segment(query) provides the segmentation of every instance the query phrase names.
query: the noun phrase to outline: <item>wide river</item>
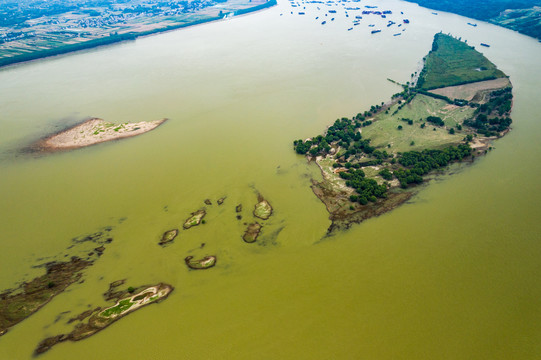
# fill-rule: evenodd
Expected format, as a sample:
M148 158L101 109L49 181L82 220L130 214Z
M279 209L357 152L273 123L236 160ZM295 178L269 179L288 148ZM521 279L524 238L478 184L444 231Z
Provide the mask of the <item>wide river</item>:
M0 359L29 359L40 339L70 330L66 320L91 306L104 305L101 295L112 281L127 278L127 286L167 282L176 288L166 301L137 311L87 340L59 344L40 359L536 359L541 358L541 171L540 122L541 44L534 39L480 21L476 28L467 25L468 19L452 14L438 13L404 2L388 0L349 6L378 5L395 13L387 19L367 16L350 32L353 11L347 19L341 10L322 26L323 10L291 8L286 0L266 11L85 52L34 62L0 70L0 289L7 289L44 271L33 266L88 251L85 243L68 250L73 238L111 226L114 240L99 260L85 272L83 284L75 284L0 339ZM466 39L509 75L514 85L513 131L494 144L495 149L472 165L453 166L453 174L437 177L408 203L391 212L325 239L329 215L309 187L310 178L319 178L318 169L292 151L292 140L319 134L338 117L355 115L401 91L386 78L407 82L431 47L433 35L441 30ZM37 138L92 115L116 123L170 118L161 128L139 137L52 155L30 155L19 150ZM259 191L276 209L256 244L247 244L240 239ZM162 233L180 224L209 197L207 224L182 232L172 245L164 248L156 245ZM188 255L216 254L218 266L206 271L189 271L182 260ZM401 36L393 36L398 26L385 27L388 19L400 22L406 16L411 22ZM235 204L243 203L243 221L235 220ZM370 36L371 22L383 32ZM228 196L220 208L214 200ZM491 48L479 48L480 41L491 44ZM306 10L306 16L289 13Z

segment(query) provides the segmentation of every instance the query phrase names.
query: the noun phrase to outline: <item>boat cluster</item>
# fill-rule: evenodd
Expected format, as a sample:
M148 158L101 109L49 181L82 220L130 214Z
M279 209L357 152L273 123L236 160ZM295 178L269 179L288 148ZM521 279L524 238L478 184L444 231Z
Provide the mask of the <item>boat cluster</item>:
M371 34L376 34L382 32L381 28L376 28L376 23L382 26L384 25L388 28L394 27L399 30L392 35L397 36L401 35L406 29L406 25L410 23L410 19L404 18L404 14L401 10L398 16L394 15L392 10L375 10L379 6L371 5L367 5L362 8L356 4L361 0L289 0L291 8L290 15L308 16L315 15L315 20L319 22L323 25L333 22L339 17L351 18L345 21L350 23L351 26L346 29L351 32L355 27L361 25L361 21L370 18L374 18L374 23L368 23ZM385 18L395 16L395 21L388 19L386 24L380 20ZM281 16L285 15L282 12Z

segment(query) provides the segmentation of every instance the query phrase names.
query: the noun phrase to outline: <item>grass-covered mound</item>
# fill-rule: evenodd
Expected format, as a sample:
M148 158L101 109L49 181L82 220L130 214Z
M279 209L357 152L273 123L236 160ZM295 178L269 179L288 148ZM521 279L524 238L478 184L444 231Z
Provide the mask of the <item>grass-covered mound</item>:
M438 33L434 38L432 49L426 58L425 65L418 80L417 87L425 90L438 88L500 78L507 76L484 56L466 43L449 35Z

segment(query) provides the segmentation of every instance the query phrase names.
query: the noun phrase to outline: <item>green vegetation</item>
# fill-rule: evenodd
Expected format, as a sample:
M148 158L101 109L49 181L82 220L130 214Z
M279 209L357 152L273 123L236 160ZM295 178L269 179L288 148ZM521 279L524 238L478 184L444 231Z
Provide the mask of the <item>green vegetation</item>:
M128 299L121 300L118 304L112 307L106 309L99 314L104 317L109 317L113 315L118 315L124 312L134 305L135 303L131 301L132 300L128 298Z
M464 84L480 81L505 77L505 74L496 68L496 66L480 53L464 42L449 35L438 33L434 38L432 49L426 58L425 65L419 77L417 87L426 90L449 86Z
M537 7L525 9L513 9L509 8L501 13L496 17L489 20L492 23L508 28L533 37L541 40L541 7L541 1L535 1Z
M486 136L497 136L502 132L508 129L512 122L512 119L508 116L511 109L513 96L510 87L491 92L488 102L479 106L475 111L473 118L465 120L463 124L476 129L477 133Z
M253 211L254 216L255 216L261 219L266 220L272 215L273 210L269 202L261 198L257 204L255 206L254 213Z
M509 79L488 83L477 83L488 78L505 77L494 65L471 47L453 37L439 33L435 36L433 46L421 75L421 86L401 85L403 90L393 96L390 103L375 106L351 118L338 119L325 133L306 140L294 140L293 145L296 152L316 160L322 172L324 181L312 185L313 191L325 204L333 222L328 231L384 213L411 197L411 192L400 190L422 183L425 176L450 164L473 156L473 151L469 144L477 134L488 136L503 134L512 122L509 116L512 104L512 94ZM477 137L475 148L478 153L489 147L487 138ZM432 87L462 84L459 88L440 88L437 95L426 90ZM458 90L469 95L466 100L454 97Z
M354 202L357 201L362 205L366 205L369 201L376 202L378 198L386 198L387 186L385 185L378 185L377 180L366 178L363 170L357 169L351 169L346 172L340 172L340 177L346 180L346 186L355 189L358 195L351 195L350 200Z
M141 2L129 0L104 1L100 0L91 0L76 4L58 0L48 1L29 0L21 2L13 1L0 3L0 25L7 29L6 36L0 39L0 46L6 43L0 56L0 67L21 62L73 52L135 39L139 37L205 23L222 19L224 11L239 15L256 11L276 5L276 0L272 0L252 6L252 0L245 2L229 2L225 0L207 1L158 2L141 6ZM72 13L85 14L85 18L74 17ZM152 26L143 26L151 30L140 31L142 24ZM18 46L9 45L11 41L20 42ZM214 6L221 2L220 11ZM83 27L85 31L71 29ZM94 25L88 26L89 19Z
M478 0L474 1L468 0L406 0L418 4L421 6L437 10L440 10L457 14L476 19L487 21L510 29L515 30L527 35L541 39L541 17L540 0Z
M377 149L385 148L394 153L415 150L422 150L426 148L440 148L452 144L458 144L464 136L459 134L451 135L443 126L437 127L436 131L432 131L432 127L427 127L427 118L432 116L440 118L446 127L453 127L472 117L475 109L469 106L459 106L447 104L445 101L417 93L410 102L398 110L399 104L392 105L390 113L381 112L375 115L373 125L362 130L363 138L370 139L370 145ZM412 126L403 126L404 122L402 119L412 119ZM401 131L396 130L398 126L402 127ZM410 145L413 140L414 145Z
M207 256L201 259L196 259L195 260L193 256L189 256L185 258L185 262L187 266L191 269L196 270L202 270L210 268L216 265L216 260L217 260L216 256Z
M200 224L203 218L206 214L206 211L202 209L199 210L191 214L191 216L187 219L183 225L183 229L188 229L194 226L196 226Z
M426 121L434 124L438 126L444 126L445 124L443 120L439 117L433 116L428 116L426 120Z
M163 234L161 239L158 244L161 246L163 246L171 242L175 239L178 234L178 229L173 229L168 231L167 231Z
M96 47L120 42L122 41L135 40L137 36L131 33L126 33L128 34L115 35L97 39L90 40L80 43L64 45L50 49L38 50L11 57L0 58L0 67L21 62L35 60L41 58L59 55L92 48Z
M35 354L40 354L47 351L56 344L66 341L78 341L89 337L104 329L116 321L133 312L147 305L157 303L167 298L173 289L171 285L160 283L151 287L145 286L137 287L141 291L132 296L130 290L118 291L115 288L123 283L123 280L110 284L110 289L104 295L106 300L116 300L115 305L106 308L102 310L98 307L92 310L87 310L71 319L68 324L75 320L79 320L71 332L67 334L63 334L49 337L40 342L35 350Z
M472 150L469 145L465 144L459 144L461 145L448 147L442 150L434 150L426 149L421 152L413 151L400 154L398 162L405 168L396 170L393 174L400 182L401 188L407 188L409 184L419 184L423 182L422 176L427 174L431 171L448 165L452 162L459 161L471 155Z
M379 171L378 175L379 174L383 179L390 181L388 180L392 180L393 176L393 174L386 168L382 169L384 170Z

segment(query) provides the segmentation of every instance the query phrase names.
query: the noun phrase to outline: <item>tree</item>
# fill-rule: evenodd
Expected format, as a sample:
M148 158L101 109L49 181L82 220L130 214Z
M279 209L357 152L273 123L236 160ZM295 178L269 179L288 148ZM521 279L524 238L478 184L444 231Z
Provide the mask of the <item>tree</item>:
M388 180L392 180L393 176L391 172L386 168L385 168L380 171L379 170L379 174L383 179Z
M434 116L430 116L426 118L427 122L429 122L434 124L438 126L444 126L444 124L443 120L439 117Z

